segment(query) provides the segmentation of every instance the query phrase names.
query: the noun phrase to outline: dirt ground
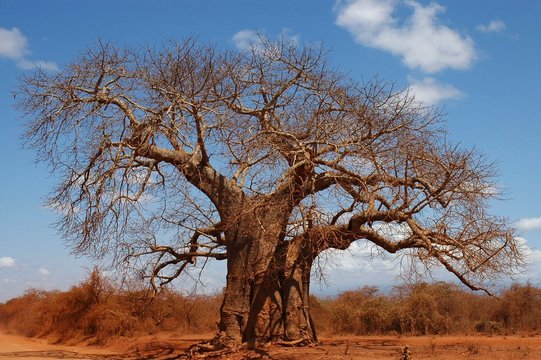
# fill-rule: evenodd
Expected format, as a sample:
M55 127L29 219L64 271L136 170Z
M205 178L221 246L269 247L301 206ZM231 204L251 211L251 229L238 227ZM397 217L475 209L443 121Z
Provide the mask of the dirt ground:
M37 359L41 360L46 359L106 359L111 353L110 349L103 348L80 346L66 346L49 344L47 340L43 339L32 339L6 333L0 330L0 359L20 359L33 360Z
M284 360L349 359L356 360L389 359L398 360L407 345L413 360L428 359L441 359L445 360L466 359L488 360L541 359L541 336L457 336L415 337L381 336L357 337L343 337L321 338L321 345L305 348L290 348L274 346L263 347L255 352L243 351L238 354L222 358L233 360L262 358ZM42 339L31 339L0 332L0 359L90 359L129 360L166 359L170 360L177 359L190 345L210 337L194 336L175 336L167 333L157 336L118 340L103 347L53 345Z

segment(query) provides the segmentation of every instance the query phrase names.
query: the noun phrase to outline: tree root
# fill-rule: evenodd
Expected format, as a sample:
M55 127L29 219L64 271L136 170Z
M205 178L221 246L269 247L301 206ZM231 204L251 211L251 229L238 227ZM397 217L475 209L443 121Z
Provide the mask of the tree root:
M269 359L269 355L261 349L258 350L246 343L242 344L233 338L228 336L224 333L219 333L211 340L192 345L184 354L177 359L185 360L202 359L221 359L226 358L234 360L262 360ZM274 344L278 346L290 347L313 346L317 343L307 337L302 337L294 340L276 340L267 344Z
M313 345L316 343L315 342L308 338L302 337L301 338L294 340L288 340L290 341L283 340L275 342L277 344L276 345L288 347L303 346L308 346Z
M223 333L219 333L212 339L208 341L192 345L180 359L220 359L227 355L238 353L241 348L239 343L234 339L228 336Z

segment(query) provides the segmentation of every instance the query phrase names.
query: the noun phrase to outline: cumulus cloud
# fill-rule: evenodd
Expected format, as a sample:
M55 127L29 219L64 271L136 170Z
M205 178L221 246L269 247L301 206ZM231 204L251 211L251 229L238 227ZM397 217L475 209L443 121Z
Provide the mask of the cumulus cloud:
M477 56L473 40L469 37L463 35L440 22L438 17L445 9L434 1L426 6L412 0L347 0L338 4L336 24L349 30L358 42L364 45L389 52L402 58L403 63L410 69L419 69L425 72L434 73L448 68L455 69L469 69ZM399 7L405 5L412 10L412 15L405 21L401 22L394 16Z
M453 99L457 99L463 96L462 92L451 85L439 83L437 80L431 77L427 77L420 80L411 78L409 87L411 92L417 100L428 106L435 105L445 100Z
M31 60L27 57L31 54L28 44L28 41L24 34L17 28L8 29L0 27L0 58L6 58L13 61L22 69L26 70L38 68L41 68L48 71L57 71L58 67L56 63L39 60Z
M234 45L240 50L248 50L251 48L260 44L261 40L257 32L253 30L241 30L234 34L232 38Z
M503 21L499 20L494 20L486 24L482 24L476 27L477 30L484 33L496 33L504 31L506 29L506 25Z
M15 265L15 261L13 258L9 257L1 257L0 260L0 268L14 267Z
M389 288L398 282L401 274L401 263L398 257L392 256L388 256L380 252L376 247L372 246L365 242L360 241L354 243L346 250L329 250L324 252L318 256L312 269L312 279L314 283L313 291L317 294L323 296L332 295L343 291L362 287L363 286L377 286L381 288Z
M11 29L11 30L0 27L0 56L8 58L14 60L22 58L28 55L29 51L27 45L27 40L20 30L16 28Z
M514 238L522 248L524 252L526 264L526 267L523 272L513 277L515 281L525 282L534 280L537 286L541 285L538 283L541 276L541 250L530 246L529 242L525 238L519 237Z
M516 224L517 229L521 230L522 231L528 231L537 230L541 229L541 217L536 217L538 218L524 218L519 220Z
M49 269L48 271L47 269L42 267L43 268L39 268L38 273L41 275L46 276L50 275Z
M347 271L366 272L391 271L396 271L395 276L399 273L396 265L387 257L375 251L378 250L374 247L362 242L355 242L346 250L335 250L333 255L337 257L335 265L339 269Z

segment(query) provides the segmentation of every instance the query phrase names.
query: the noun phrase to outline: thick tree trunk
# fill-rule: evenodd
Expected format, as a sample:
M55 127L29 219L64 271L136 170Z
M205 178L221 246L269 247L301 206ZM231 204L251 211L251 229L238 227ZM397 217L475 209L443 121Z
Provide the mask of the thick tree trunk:
M242 218L237 220L235 226L231 226L226 232L227 250L227 280L223 303L221 309L221 319L219 327L220 332L230 341L238 343L245 342L254 343L260 333L267 333L269 338L274 334L280 332L282 325L280 314L282 308L281 301L278 291L278 279L276 269L276 254L279 243L283 237L283 232L287 221L288 213L279 208L270 206L254 206L248 202L240 212Z
M221 313L220 330L227 340L235 343L246 342L252 347L271 341L277 341L286 344L305 344L317 341L314 327L310 316L309 301L310 269L313 258L301 238L286 242L282 238L282 230L277 226L266 226L263 232L248 221L237 229L237 239L244 239L228 249L228 268L227 281ZM275 217L266 214L267 225Z
M304 237L298 237L287 244L287 252L284 275L281 285L284 308L284 336L286 340L293 341L302 341L306 343L317 342L316 330L310 312L309 299L310 291L310 272L314 256Z

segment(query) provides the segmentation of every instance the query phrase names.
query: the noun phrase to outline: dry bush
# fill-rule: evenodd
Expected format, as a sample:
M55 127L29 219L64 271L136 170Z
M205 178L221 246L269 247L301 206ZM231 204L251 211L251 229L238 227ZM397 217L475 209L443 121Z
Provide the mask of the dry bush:
M39 290L31 289L26 292L23 296L11 300L0 307L0 322L6 327L8 331L24 335L30 337L46 335L51 326L52 321L51 310L49 306L49 298L57 293L44 292Z
M211 295L193 295L187 296L168 290L164 290L150 302L148 309L152 320L159 330L164 331L177 331L183 333L203 333L212 332L217 330L216 324L218 320L222 296L221 294Z
M477 355L479 354L481 349L481 345L479 343L471 341L470 341L466 343L466 349L468 354L471 355Z
M113 336L130 336L135 334L137 330L141 329L139 320L119 304L114 304L108 303L95 305L89 310L81 320L81 329L85 335L95 337L97 343L104 343Z
M510 332L535 332L541 330L541 289L533 287L530 283L524 285L514 284L508 289L503 292L500 300L493 316L493 320L501 323L506 330Z
M316 330L320 335L331 335L333 332L333 319L331 311L331 305L333 301L332 299L328 299L318 298L315 296L311 295L309 300L310 308L310 312L313 319L312 319L315 324Z
M424 283L397 286L388 294L381 294L377 288L367 287L353 291L347 291L332 299L327 299L323 302L325 309L316 312L330 315L329 332L335 334L413 334L420 335L443 334L462 334L476 331L490 334L500 332L504 324L514 324L524 331L536 331L540 325L541 317L540 290L530 287L521 288L515 285L503 293L502 300L464 290L453 284L440 282L431 284ZM316 313L316 325L318 321Z
M12 300L0 306L0 321L9 331L31 337L48 337L59 343L73 340L90 339L95 343L106 343L111 337L151 334L161 331L175 331L183 333L203 333L215 331L222 295L202 296L186 296L166 289L157 294L148 290L140 289L131 291L117 289L95 269L85 281L65 292L51 292L31 290L21 297Z
M483 308L486 297L466 291L453 284L439 282L432 284L425 283L410 285L401 285L394 288L391 295L396 307L397 313L393 315L395 319L399 324L397 331L403 333L426 335L433 334L450 334L465 333L472 330L475 324L481 320L489 318L489 313L480 311L479 307ZM484 315L481 318L475 315Z
M59 342L63 342L73 338L92 337L100 337L98 331L104 331L108 333L110 329L104 329L100 323L106 318L105 309L114 305L114 287L95 269L85 281L78 286L72 287L69 291L60 293L51 294L47 297L48 321L49 327L46 333L55 338Z
M332 322L333 326L332 331L338 334L350 333L360 335L384 333L390 331L392 327L392 304L384 295L380 294L378 289L374 287L365 287L355 291L347 291L339 295L338 297L331 305Z
M95 269L85 281L65 292L30 290L20 297L0 305L0 324L10 332L32 337L47 337L58 342L87 339L96 343L103 343L112 337L152 334L163 331L187 334L199 334L215 332L222 298L222 294L208 295L185 295L167 288L156 294L142 287L121 291ZM500 299L468 292L450 283L399 285L388 294L382 294L376 287L366 287L353 291L347 291L334 298L321 299L311 296L310 304L314 322L319 333L327 335L338 334L461 334L471 332L495 333L538 332L541 327L541 290L530 285L514 285L503 291Z

